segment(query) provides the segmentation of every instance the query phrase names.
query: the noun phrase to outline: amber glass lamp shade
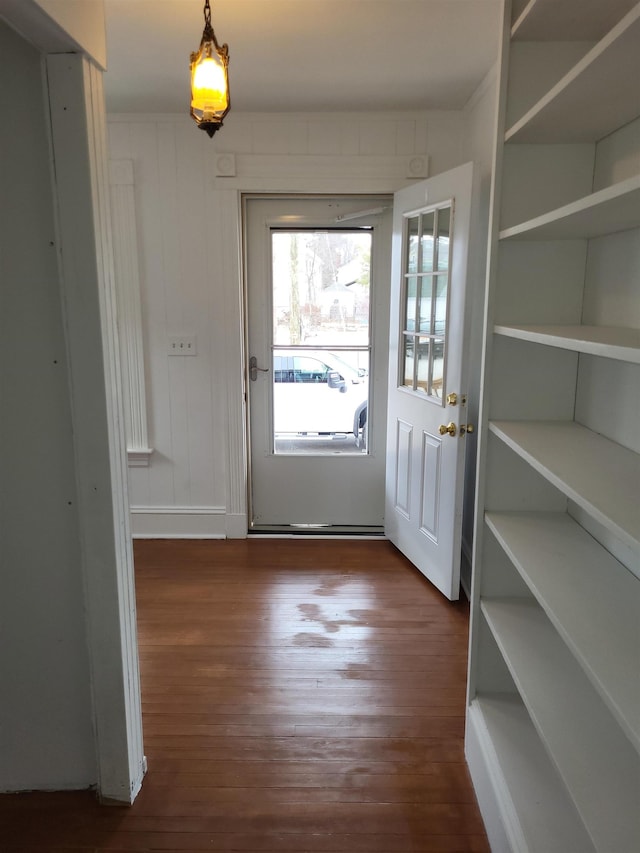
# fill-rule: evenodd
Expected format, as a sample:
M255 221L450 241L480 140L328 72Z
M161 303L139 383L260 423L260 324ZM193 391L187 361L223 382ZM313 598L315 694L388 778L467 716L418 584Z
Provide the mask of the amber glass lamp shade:
M191 106L190 113L200 128L206 131L211 138L222 125L223 120L230 108L228 76L228 64L229 58L227 45L219 46L207 17L205 8L205 28L199 50L191 54Z

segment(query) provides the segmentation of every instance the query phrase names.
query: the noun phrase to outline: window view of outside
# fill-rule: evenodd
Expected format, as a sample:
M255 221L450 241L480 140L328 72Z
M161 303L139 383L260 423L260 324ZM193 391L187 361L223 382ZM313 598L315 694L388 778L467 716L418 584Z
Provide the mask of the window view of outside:
M274 453L299 454L363 454L367 452L367 442L370 336L370 271L372 235L369 229L350 230L272 230L273 387Z
M450 253L451 208L447 206L408 217L406 228L404 264L404 301L405 313L403 333L402 362L400 369L400 385L439 400L444 396L444 364L447 329Z

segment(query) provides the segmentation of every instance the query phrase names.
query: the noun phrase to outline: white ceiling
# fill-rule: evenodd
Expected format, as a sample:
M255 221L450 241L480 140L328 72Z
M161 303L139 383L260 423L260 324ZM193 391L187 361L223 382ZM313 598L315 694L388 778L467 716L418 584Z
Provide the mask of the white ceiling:
M233 111L313 111L461 109L497 58L500 0L210 0L213 27L219 43L228 43L230 56L229 73ZM190 52L198 48L204 24L204 0L105 0L107 32L108 70L105 79L107 110L113 112L181 113L188 109Z

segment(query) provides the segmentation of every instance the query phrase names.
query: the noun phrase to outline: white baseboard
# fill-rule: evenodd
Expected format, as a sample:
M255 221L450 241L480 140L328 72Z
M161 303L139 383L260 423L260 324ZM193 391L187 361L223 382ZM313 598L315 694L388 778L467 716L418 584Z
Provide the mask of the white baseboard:
M239 522L235 522L236 516L228 516L224 507L165 507L131 506L131 529L133 538L212 539L221 539L233 536L228 530L230 518L234 519L232 527L239 530ZM244 534L246 538L246 517L244 523ZM232 538L242 538L237 535Z

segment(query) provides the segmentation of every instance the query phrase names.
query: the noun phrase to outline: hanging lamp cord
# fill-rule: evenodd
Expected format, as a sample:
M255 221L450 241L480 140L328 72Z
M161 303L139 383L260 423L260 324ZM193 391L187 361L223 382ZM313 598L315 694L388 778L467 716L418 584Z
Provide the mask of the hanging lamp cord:
M209 0L205 0L205 4L203 9L205 24L203 35L211 37L213 35L213 31L211 23L211 10Z

